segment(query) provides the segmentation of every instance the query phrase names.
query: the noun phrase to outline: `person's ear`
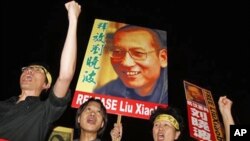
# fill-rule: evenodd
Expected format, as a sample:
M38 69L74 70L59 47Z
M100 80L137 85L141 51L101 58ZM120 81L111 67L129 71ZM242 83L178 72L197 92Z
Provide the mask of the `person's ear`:
M104 121L102 121L101 128L104 126Z
M44 83L43 87L46 91L47 90L50 88L51 84L47 83L48 84Z
M176 131L175 134L175 139L176 141L179 137L181 133L180 131Z
M78 116L77 121L80 125L80 116Z
M161 49L159 52L159 58L161 67L163 68L167 67L167 57L168 59L167 53L167 49Z

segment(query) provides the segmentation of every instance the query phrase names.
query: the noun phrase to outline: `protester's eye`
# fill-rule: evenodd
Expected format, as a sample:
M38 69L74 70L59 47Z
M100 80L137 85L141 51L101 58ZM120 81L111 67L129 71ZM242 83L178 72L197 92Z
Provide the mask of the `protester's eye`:
M89 107L87 107L86 110L86 111L90 112L88 111L91 111L91 108Z
M37 72L41 71L41 68L37 67L32 67L32 71L33 70Z
M100 115L102 115L102 111L100 110L99 110L96 112Z
M164 125L165 127L169 126L166 122Z
M160 124L156 123L155 122L154 127L158 127L159 125Z

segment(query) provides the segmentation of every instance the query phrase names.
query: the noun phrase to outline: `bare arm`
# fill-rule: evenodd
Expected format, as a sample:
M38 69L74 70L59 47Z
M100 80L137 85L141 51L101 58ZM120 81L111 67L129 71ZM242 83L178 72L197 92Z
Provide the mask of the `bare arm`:
M67 34L63 49L61 55L60 66L60 70L59 75L56 81L53 89L56 96L61 98L62 97L66 96L66 94L67 92L74 75L75 71L76 64L77 50L77 26L78 18L80 14L81 10L81 6L76 2L75 1L71 1L67 3L66 2L65 6L68 12L68 18L69 22Z
M222 116L224 127L225 127L226 141L230 141L230 125L234 125L234 121L232 116L231 111L232 104L233 102L225 96L221 96L219 99L218 103L219 105L219 109Z

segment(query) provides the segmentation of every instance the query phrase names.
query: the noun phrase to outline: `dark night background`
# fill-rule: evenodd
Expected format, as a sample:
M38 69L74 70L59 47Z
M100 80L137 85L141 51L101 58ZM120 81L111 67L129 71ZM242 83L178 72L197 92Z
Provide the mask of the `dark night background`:
M211 91L213 95L216 105L219 97L219 96L226 95L233 100L233 115L237 124L249 124L250 115L249 68L249 16L247 8L247 4L228 2L220 3L211 1L201 2L187 1L183 2L171 1L154 2L121 0L77 0L82 6L82 12L80 16L78 28L78 60L77 68L74 79L71 85L71 89L74 90L76 85L82 63L93 23L95 18L127 23L165 30L168 32L168 58L169 80L169 94L170 104L181 109L185 118L187 114L183 84L184 79ZM67 30L67 13L64 7L65 0L43 0L39 1L4 1L1 5L1 62L2 76L1 91L0 101L12 96L19 95L19 77L21 67L31 62L38 61L47 62L50 66L55 77L57 75L60 56ZM151 135L151 127L148 121L134 118L124 117L122 119L124 129L123 140L130 141L137 140L152 140ZM70 127L74 127L75 109L69 107L63 116L53 126L59 125ZM109 115L109 125L104 136L109 140L109 132L116 120L116 115ZM183 134L183 140L193 140L188 137L188 126L186 122L186 128Z

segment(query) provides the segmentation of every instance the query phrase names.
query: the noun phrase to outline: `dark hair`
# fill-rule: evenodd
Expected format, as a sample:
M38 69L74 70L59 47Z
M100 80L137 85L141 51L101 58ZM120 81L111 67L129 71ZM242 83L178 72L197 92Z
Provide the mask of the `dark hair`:
M85 109L90 102L95 102L100 104L102 117L104 122L104 124L102 128L100 128L97 134L98 136L102 135L106 128L108 120L107 112L105 107L101 101L100 99L96 99L92 97L92 98L89 99L79 107L76 114L76 118L75 125L77 129L80 129L80 124L78 122L78 118Z
M159 115L163 114L167 114L172 116L176 119L179 124L179 131L183 131L184 127L184 122L183 118L179 109L168 106L167 108L159 107L155 110L152 113L150 117L150 120L153 125L155 118Z

